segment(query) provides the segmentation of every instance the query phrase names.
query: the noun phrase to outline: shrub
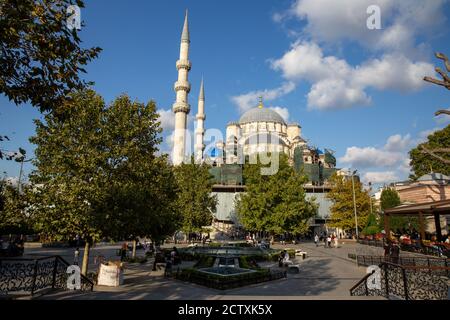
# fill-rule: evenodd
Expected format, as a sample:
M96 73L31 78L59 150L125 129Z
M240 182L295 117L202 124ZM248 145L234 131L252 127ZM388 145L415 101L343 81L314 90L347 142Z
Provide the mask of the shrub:
M212 267L214 264L215 258L212 256L201 256L199 260L194 266L196 268L205 268Z

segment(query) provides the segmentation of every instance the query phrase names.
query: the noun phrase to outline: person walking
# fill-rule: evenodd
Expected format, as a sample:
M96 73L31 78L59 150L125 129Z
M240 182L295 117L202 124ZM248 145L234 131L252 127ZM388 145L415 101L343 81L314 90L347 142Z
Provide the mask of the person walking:
M128 248L127 243L123 243L121 250L121 261L124 261L126 259L127 253Z
M74 263L72 264L76 265L79 265L79 248L77 247L74 253Z
M392 263L397 264L398 264L399 260L400 249L399 245L397 241L394 241L390 251Z
M334 242L335 248L338 248L338 240L339 242L337 235L336 235L334 239Z
M315 234L314 241L316 245L316 247L318 247L319 237L317 234Z
M329 234L327 237L327 244L328 248L331 248L331 238Z

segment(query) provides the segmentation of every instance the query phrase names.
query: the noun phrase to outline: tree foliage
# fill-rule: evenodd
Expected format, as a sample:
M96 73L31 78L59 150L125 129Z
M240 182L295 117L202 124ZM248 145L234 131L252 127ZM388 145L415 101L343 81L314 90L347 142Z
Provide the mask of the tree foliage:
M374 213L370 213L367 219L367 222L366 226L362 231L363 234L368 235L373 235L379 233L381 230L377 221L376 217Z
M26 193L19 194L18 189L6 181L2 180L0 183L0 235L5 234L21 234L30 232L32 228L32 219L26 209L27 206Z
M308 180L301 172L297 173L292 166L289 165L286 154L276 154L272 156L278 157L279 161L279 167L277 173L270 175L261 175L261 169L263 166L259 160L257 164L246 164L244 168L244 175L246 190L237 201L236 206L237 212L244 227L249 231L258 232L262 231L267 232L273 235L278 235L288 232L294 234L305 234L308 230L308 220L316 215L317 211L317 206L313 200L306 199L306 193L303 186Z
M33 193L33 207L37 214L40 231L52 239L66 239L78 235L88 239L97 239L106 235L113 238L122 238L131 235L161 238L161 232L172 232L168 225L175 224L176 217L173 205L176 187L166 158L155 156L161 139L159 135L161 131L155 104L151 102L147 104L132 101L126 96L119 97L110 106L106 106L102 98L90 89L74 94L70 102L66 102L64 119L47 114L44 122L36 120L37 134L30 140L37 145L35 165L37 169L31 176L31 181L36 187ZM165 228L155 227L160 222Z
M398 193L395 189L391 188L385 188L382 192L380 198L380 205L382 210L380 222L380 228L384 229L384 210L392 208L400 205L401 201ZM389 216L389 226L392 231L401 231L410 229L414 229L418 230L419 226L418 218L409 216Z
M328 223L330 226L340 228L344 230L355 230L356 226L354 211L353 190L352 180L351 177L345 177L334 174L330 179L330 183L332 184L332 188L326 197L332 201L332 205L330 209L331 213L331 218ZM370 211L370 196L368 191L364 190L361 182L356 178L354 178L355 199L358 224L358 230L367 225L367 222Z
M174 168L175 175L178 186L178 197L176 207L182 217L182 221L180 226L182 231L188 233L200 231L202 227L211 225L213 215L213 211L215 211L217 203L217 197L211 194L213 182L212 177L209 171L210 167L206 164L198 164L193 162L193 157L191 163L184 163Z
M414 174L410 176L411 179L416 180L421 176L429 173L432 171L441 173L446 175L450 175L450 165L441 159L450 161L450 125L441 130L435 132L429 136L426 142L420 144L409 152L411 160L410 164ZM441 151L438 154L437 151ZM428 153L432 151L432 154Z
M17 104L28 102L44 111L51 111L62 105L68 94L73 91L83 88L87 83L78 75L85 72L84 66L90 61L98 56L101 49L97 47L86 49L80 47L81 42L76 29L69 30L66 25L66 20L69 16L66 12L69 5L77 4L80 8L84 7L83 1L65 0L58 1L42 0L0 0L0 42L1 46L0 67L0 91Z

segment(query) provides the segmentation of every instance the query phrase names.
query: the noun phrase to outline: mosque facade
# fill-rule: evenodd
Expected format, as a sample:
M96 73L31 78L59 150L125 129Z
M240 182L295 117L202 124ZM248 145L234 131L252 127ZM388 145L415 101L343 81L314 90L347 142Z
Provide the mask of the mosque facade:
M316 218L310 221L310 226L322 228L329 214L330 202L326 199L325 195L328 190L327 180L336 170L336 161L332 151L327 149L323 151L316 147L309 145L302 135L302 129L299 123L287 123L279 113L272 109L265 107L261 96L258 105L242 114L238 121L229 122L226 128L225 141L217 141L215 150L213 154L205 154L205 145L204 140L206 113L204 84L202 79L199 93L194 142L194 157L197 162L207 161L213 165L211 173L216 181L212 191L218 198L219 202L215 214L214 225L217 230L224 230L239 227L239 223L235 210L235 201L241 192L245 192L245 183L242 172L245 161L249 156L264 153L283 153L287 155L290 163L297 170L302 170L309 177L309 182L304 186L309 197L314 197L319 205L319 211ZM186 146L187 132L187 119L191 109L188 98L191 86L188 80L188 75L192 65L189 59L190 40L188 16L186 12L181 38L179 59L176 63L178 78L174 85L176 100L172 108L175 115L172 161L175 166L191 159Z

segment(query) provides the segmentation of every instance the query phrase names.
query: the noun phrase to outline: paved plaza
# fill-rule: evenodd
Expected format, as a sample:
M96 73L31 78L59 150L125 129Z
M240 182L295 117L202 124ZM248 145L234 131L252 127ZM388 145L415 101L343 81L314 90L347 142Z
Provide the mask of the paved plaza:
M195 300L210 299L214 300L229 299L351 299L368 299L368 297L351 297L348 290L361 279L367 273L365 267L358 267L354 260L348 259L348 253L356 253L360 246L352 242L343 241L338 248L326 248L322 246L316 247L314 243L303 243L295 245L275 245L274 248L283 248L302 249L308 253L308 257L304 261L297 256L296 261L300 266L300 274L288 274L287 278L228 290L217 290L172 279L164 278L162 270L152 271L152 258L146 264L125 264L125 280L123 285L119 287L111 287L95 286L94 292L77 292L61 291L48 294L35 298L40 299L83 299L92 300L115 299L125 300L152 299L180 299ZM97 267L95 257L102 256L107 259L118 260L116 253L121 245L109 245L103 244L92 248L89 269L94 272ZM73 249L63 248L27 248L26 257L34 257L42 255L60 255L69 262L73 262ZM266 262L262 266L278 268L277 263ZM188 267L194 263L185 261L183 267ZM143 250L137 250L138 254L142 254Z

